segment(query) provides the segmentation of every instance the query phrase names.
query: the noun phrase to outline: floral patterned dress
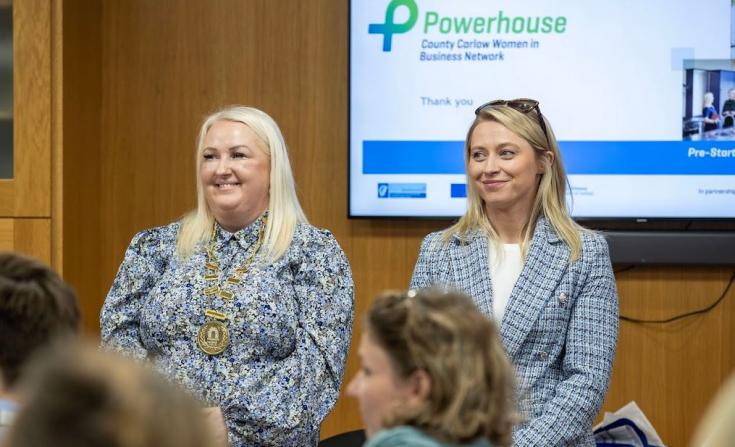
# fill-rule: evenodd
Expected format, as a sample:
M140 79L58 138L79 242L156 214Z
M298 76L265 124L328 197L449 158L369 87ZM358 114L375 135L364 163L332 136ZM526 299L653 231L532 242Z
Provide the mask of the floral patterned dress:
M232 446L312 446L317 444L322 420L332 408L338 396L351 336L354 294L351 272L347 259L331 233L305 224L298 225L289 248L281 258L272 263L264 263L257 255L239 285L227 285L235 297L229 300L208 296L202 291L209 285L205 280L207 256L203 247L184 261L176 255L176 241L180 223L176 223L144 231L136 235L131 242L101 312L102 344L135 357L151 361L155 367L199 397L206 406L218 406L222 410ZM263 223L262 217L234 234L216 226L214 244L223 279L242 266L256 246ZM198 329L209 319L204 313L208 308L228 315L229 344L222 354L206 355L196 344Z

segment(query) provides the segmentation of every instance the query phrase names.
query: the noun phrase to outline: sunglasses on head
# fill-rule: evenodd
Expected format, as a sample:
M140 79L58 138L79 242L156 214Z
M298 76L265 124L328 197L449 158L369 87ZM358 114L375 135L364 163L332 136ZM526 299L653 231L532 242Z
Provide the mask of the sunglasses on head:
M543 117L537 100L526 98L517 98L519 99L507 100L493 100L482 105L475 110L475 115L479 116L482 111L488 107L503 106L507 106L524 114L526 114L533 110L536 110L537 114L538 123L542 130L550 147L549 137L547 131Z

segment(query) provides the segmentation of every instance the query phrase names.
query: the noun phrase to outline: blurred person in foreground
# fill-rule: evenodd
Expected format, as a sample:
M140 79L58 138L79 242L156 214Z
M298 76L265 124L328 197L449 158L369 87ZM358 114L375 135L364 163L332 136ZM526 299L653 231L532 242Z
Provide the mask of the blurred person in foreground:
M79 327L80 313L76 296L73 290L51 269L38 261L22 255L8 252L0 252L0 440L4 437L18 410L17 387L23 368L32 354L58 337L76 334Z
M374 301L367 313L359 349L361 368L347 388L347 394L358 399L368 441L365 447L440 447L449 446L482 447L510 445L513 424L515 420L513 374L512 368L503 350L494 323L481 314L470 298L461 293L434 289L403 292L386 292Z
M100 351L90 344L70 343L45 352L31 363L20 388L22 407L8 435L6 447L219 447L201 414L201 409L195 400L154 372L139 364L113 353Z
M720 389L710 404L692 438L691 447L729 447L735 444L735 371Z

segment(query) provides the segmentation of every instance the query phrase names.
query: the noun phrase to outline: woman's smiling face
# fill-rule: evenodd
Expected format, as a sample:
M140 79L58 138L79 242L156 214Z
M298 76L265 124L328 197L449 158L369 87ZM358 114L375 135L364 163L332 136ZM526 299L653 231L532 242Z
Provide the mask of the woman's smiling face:
M533 147L526 140L496 121L486 121L477 125L471 134L467 170L470 181L482 199L487 213L497 210L509 211L516 208L530 211L538 189L539 180L544 168Z
M236 225L241 228L254 220L268 208L270 183L270 158L265 148L265 144L249 126L235 121L217 121L209 129L205 138L199 166L199 173L207 203L216 220L231 232L240 228L228 228L227 222L245 223Z

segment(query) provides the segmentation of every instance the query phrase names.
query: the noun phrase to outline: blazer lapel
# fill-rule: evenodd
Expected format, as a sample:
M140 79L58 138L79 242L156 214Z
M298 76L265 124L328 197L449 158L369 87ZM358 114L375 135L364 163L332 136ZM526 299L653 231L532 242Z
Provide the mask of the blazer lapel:
M477 305L488 317L492 317L492 290L488 259L488 240L478 231L469 235L463 240L456 236L452 242L452 246L449 251L452 268L453 282L458 287L474 299Z
M537 223L524 266L520 275L512 291L510 300L502 321L501 330L501 336L508 355L513 358L534 325L549 298L551 297L568 266L569 249L559 238L542 216Z

